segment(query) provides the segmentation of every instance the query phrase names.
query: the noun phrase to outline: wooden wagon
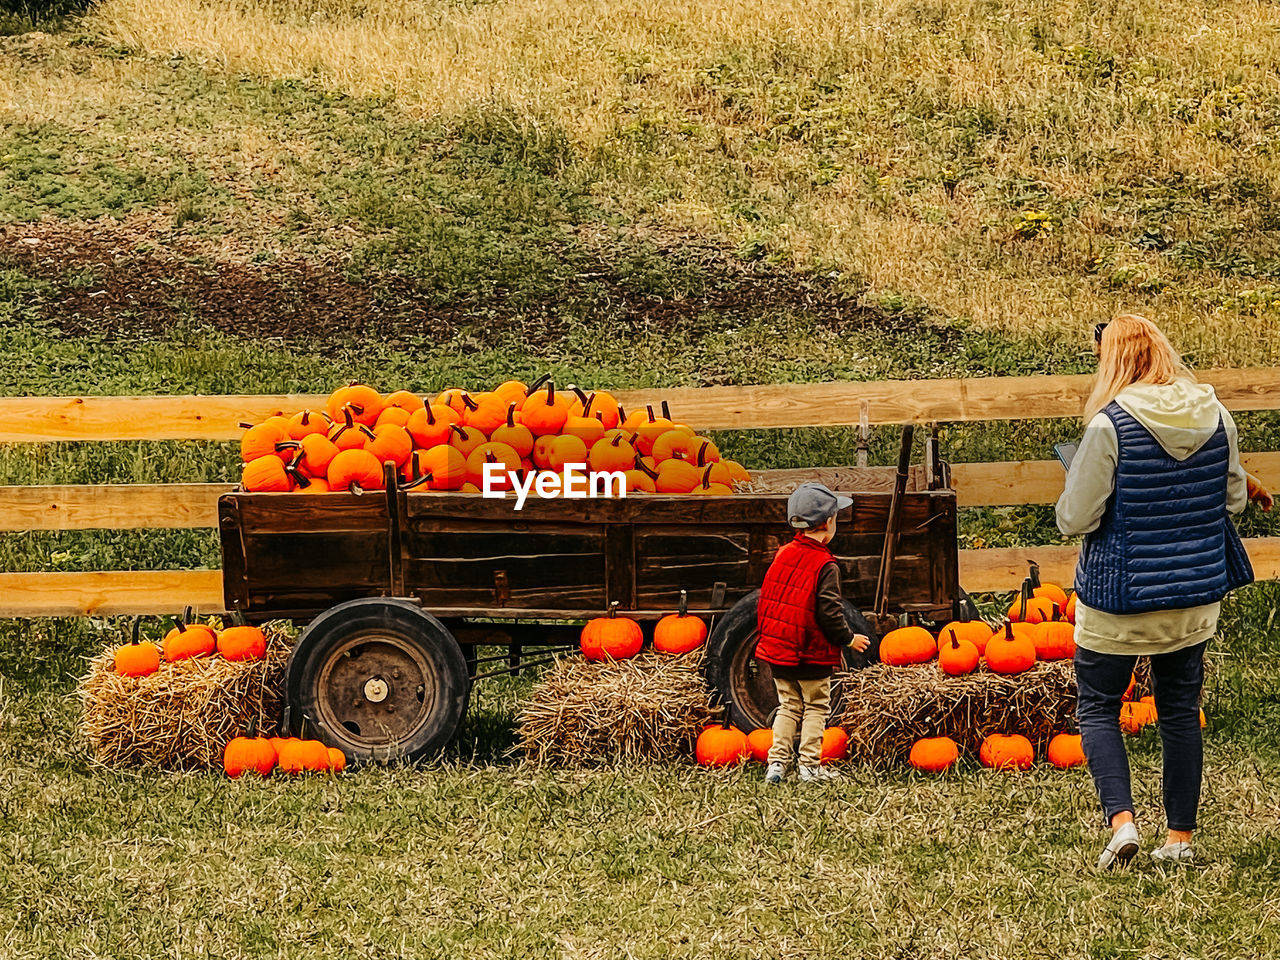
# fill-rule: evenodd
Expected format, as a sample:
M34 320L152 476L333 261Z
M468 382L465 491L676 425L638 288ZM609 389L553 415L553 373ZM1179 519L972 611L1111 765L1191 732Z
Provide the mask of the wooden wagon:
M847 615L857 628L872 636L903 612L934 620L949 618L958 604L956 496L936 455L929 467L837 468L777 472L750 492L729 496L633 496L616 499L529 499L518 513L512 499L391 489L374 495L230 493L219 500L225 603L252 622L288 617L309 624L290 659L286 691L294 719L307 717L323 739L361 760L422 757L438 751L457 731L474 680L519 667L521 657L544 657L576 641L580 624L617 602L620 613L649 622L675 610L682 590L692 611L712 623L707 652L707 678L746 730L763 724L777 702L767 668L753 661L757 589L777 547L791 536L785 517L786 494L801 480L816 479L854 498L841 516L833 549L841 561ZM876 644L864 655L850 655L852 667L875 661ZM496 645L510 649L481 658L475 651Z

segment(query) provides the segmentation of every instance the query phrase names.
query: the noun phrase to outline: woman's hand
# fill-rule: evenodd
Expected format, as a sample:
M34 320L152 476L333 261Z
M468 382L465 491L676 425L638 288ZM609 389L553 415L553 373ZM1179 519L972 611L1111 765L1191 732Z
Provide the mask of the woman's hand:
M1273 499L1257 478L1250 474L1246 473L1248 496L1250 501L1257 503L1264 512L1269 512L1273 505Z

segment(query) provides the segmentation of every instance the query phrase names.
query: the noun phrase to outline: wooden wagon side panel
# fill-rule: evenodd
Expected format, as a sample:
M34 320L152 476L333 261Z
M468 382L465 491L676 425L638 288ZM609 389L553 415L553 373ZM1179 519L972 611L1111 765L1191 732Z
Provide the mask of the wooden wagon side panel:
M389 518L384 497L334 494L322 498L279 495L228 495L219 500L225 599L228 609L238 607L251 619L281 616L309 618L336 604L361 597L391 595Z

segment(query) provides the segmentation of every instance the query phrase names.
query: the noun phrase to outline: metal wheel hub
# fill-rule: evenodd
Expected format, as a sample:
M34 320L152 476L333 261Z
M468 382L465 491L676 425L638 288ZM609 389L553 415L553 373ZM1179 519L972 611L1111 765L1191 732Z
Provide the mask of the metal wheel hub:
M408 739L425 723L434 708L437 679L434 667L415 639L380 632L356 636L334 649L322 664L317 680L316 701L321 720L332 729L343 729L345 735L361 745L383 747Z
M771 671L766 663L754 659L753 655L756 645L757 634L753 631L751 635L736 651L730 672L733 703L757 726L767 726L772 712L777 709L778 701Z

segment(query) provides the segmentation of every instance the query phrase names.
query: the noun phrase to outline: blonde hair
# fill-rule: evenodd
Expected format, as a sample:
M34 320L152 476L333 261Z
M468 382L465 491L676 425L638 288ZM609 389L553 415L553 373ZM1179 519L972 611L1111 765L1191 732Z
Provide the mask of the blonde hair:
M1179 379L1196 380L1195 376L1182 360L1165 335L1155 323L1142 316L1126 314L1115 317L1104 329L1099 348L1099 365L1096 381L1084 405L1084 422L1088 422L1105 407L1125 388L1136 383L1167 384Z

